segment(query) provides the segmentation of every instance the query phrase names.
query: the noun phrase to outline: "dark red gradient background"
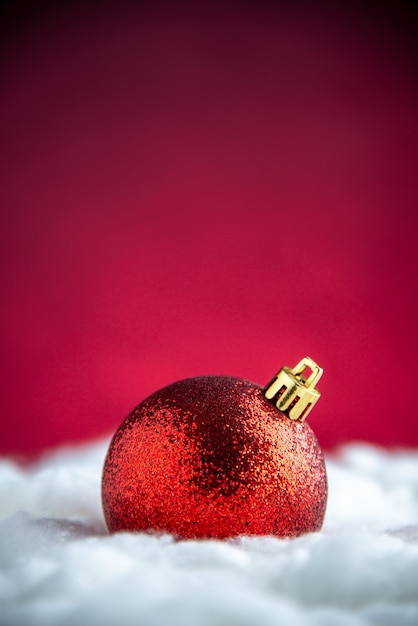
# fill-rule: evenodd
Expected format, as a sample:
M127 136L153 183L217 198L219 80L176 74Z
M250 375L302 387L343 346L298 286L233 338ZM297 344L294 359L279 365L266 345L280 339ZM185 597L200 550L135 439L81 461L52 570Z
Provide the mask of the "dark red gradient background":
M325 448L356 438L386 445L418 446L416 395L418 227L418 161L417 14L412 4L402 2L345 8L307 3L246 3L181 6L111 4L9 8L3 19L0 110L1 142L1 401L0 452L26 453L111 433L136 404L150 393L176 379L210 373L238 376L264 384L283 364L292 365L307 354L323 365L322 398L308 420Z

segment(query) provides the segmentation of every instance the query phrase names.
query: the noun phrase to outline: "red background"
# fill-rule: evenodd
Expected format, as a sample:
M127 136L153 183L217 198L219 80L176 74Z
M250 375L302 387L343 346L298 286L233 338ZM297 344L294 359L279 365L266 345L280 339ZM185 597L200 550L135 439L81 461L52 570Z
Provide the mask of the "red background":
M355 438L393 445L418 445L415 394L417 335L417 80L416 68L417 14L411 4L400 2L353 9L285 3L275 8L263 3L226 4L210 8L114 5L10 7L3 22L1 99L1 187L2 335L0 452L24 453L111 433L138 401L157 389L180 378L209 373L235 375L265 384L283 364L292 365L307 353L323 366L322 398L308 420L325 448Z

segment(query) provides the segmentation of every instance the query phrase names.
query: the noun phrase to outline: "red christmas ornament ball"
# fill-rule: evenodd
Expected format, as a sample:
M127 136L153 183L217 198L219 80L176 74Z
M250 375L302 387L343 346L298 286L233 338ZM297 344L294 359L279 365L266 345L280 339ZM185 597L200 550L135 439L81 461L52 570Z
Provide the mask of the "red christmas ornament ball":
M240 535L275 535L281 537L295 536L320 529L324 519L327 496L327 483L324 457L314 434L306 422L292 420L265 398L262 388L252 382L225 376L203 376L179 381L158 391L139 404L121 425L112 439L104 465L102 485L102 499L105 518L109 531L165 531L181 538L225 538Z

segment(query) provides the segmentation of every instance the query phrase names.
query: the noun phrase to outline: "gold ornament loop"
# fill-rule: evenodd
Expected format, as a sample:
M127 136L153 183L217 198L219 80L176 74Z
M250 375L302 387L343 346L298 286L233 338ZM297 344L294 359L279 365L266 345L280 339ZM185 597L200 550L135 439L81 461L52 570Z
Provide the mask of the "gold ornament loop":
M295 420L304 421L309 413L320 397L320 393L315 385L321 377L323 373L323 369L309 357L304 357L298 364L291 369L285 366L276 375L267 385L263 390L266 398L275 404L278 409L287 415L290 419ZM306 378L302 375L308 369L312 373Z

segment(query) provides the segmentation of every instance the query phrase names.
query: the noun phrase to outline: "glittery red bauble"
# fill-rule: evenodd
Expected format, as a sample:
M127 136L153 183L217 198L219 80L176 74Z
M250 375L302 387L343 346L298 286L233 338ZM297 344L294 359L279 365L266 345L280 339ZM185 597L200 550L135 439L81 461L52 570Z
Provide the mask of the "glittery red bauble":
M207 376L183 380L159 390L140 404L119 427L110 444L103 471L102 495L105 518L109 531L166 531L182 538L224 538L239 535L261 535L294 536L321 529L326 508L327 486L324 458L315 436L307 423L291 420L266 399L259 385L240 379L220 376Z

